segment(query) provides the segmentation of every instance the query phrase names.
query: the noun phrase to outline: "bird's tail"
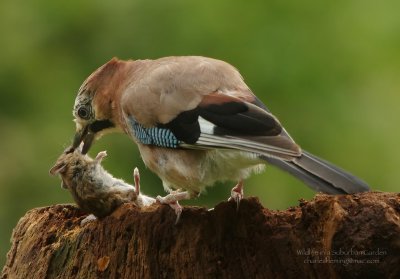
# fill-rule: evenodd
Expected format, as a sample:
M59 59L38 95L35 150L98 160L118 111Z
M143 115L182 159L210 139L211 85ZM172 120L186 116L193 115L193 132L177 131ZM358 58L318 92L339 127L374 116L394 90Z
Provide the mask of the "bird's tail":
M369 191L369 186L362 180L332 164L313 155L303 150L303 152L301 156L291 161L286 161L270 157L261 156L263 159L298 178L315 191L330 194L347 194Z

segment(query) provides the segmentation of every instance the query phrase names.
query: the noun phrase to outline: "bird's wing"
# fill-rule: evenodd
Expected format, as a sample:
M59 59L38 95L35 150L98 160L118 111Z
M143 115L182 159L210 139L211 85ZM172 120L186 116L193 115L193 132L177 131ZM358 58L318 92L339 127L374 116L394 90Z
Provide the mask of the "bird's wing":
M202 148L220 148L237 149L289 160L301 154L300 149L285 131L279 122L254 95L244 82L238 71L232 66L222 61L201 57L172 57L147 62L143 65L142 70L136 70L134 79L124 92L121 99L121 105L126 124L130 128L137 139L143 143L167 147Z

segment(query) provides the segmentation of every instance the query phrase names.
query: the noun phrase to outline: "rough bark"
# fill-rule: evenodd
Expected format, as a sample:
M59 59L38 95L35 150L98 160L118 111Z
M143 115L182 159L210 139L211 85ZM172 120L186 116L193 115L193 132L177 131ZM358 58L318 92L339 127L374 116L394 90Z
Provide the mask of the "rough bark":
M185 207L180 222L174 226L175 218L173 210L167 206L155 205L141 212L130 204L125 204L103 220L80 226L80 221L86 216L73 205L58 205L30 210L19 222L13 233L12 244L1 278L235 278L400 278L400 194L376 192L341 196L318 195L311 201L300 201L300 205L283 211L273 211L262 207L256 198L243 199L237 212L234 202L223 202L210 211L197 207Z

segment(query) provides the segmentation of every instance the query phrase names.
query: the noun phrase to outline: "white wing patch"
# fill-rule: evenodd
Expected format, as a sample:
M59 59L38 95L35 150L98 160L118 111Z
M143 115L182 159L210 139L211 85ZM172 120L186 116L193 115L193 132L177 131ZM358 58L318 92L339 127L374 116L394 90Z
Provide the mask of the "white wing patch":
M199 118L200 128L201 132L200 136L195 145L190 147L204 148L207 149L220 148L233 149L255 153L262 155L283 159L291 160L301 154L301 150L294 150L293 147L294 144L291 138L284 135L255 137L245 137L225 135L218 135L214 134L214 129L216 126L212 123L200 117ZM186 144L181 145L185 146Z

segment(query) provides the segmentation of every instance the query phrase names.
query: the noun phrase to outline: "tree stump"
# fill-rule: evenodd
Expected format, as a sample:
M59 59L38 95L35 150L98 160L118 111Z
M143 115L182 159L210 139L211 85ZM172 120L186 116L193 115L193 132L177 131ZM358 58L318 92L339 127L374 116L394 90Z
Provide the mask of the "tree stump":
M351 195L318 195L311 201L300 201L300 205L283 211L274 211L264 208L256 198L243 199L238 210L233 202L221 202L212 211L199 207L185 207L179 223L175 225L175 213L169 206L156 204L142 211L129 204L124 204L111 215L81 226L80 222L86 215L73 205L57 205L29 210L13 231L12 245L0 278L180 278L391 278L400 278L400 194L370 192Z

